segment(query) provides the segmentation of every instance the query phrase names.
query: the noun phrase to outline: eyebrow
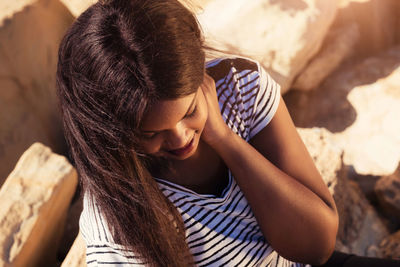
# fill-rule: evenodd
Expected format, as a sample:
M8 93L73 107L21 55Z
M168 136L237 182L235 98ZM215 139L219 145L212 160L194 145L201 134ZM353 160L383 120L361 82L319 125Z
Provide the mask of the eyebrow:
M192 108L194 104L196 99L197 99L198 91L195 94L195 95L185 114L181 119L182 120L186 117L188 113ZM163 131L161 130L157 131L141 131L144 133L157 133Z

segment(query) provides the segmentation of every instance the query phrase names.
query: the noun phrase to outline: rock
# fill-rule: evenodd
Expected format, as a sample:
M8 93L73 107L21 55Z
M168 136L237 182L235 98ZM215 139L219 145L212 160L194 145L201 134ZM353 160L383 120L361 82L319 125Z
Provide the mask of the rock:
M379 257L381 254L379 249L375 249L383 239L389 235L389 229L366 199L359 188L357 184L351 181L346 177L347 173L346 167L342 163L341 157L343 150L334 142L334 135L325 129L320 128L304 129L298 128L299 133L323 178L335 200L340 218L336 249L344 252L357 254L358 255Z
M396 36L398 33L398 19L400 12L398 0L340 0L337 15L333 24L333 27L341 27L355 23L358 27L360 31L360 39L355 43L354 56L357 57L366 57L386 50L397 43L396 40Z
M58 45L67 28L73 22L73 17L63 5L57 1L23 0L19 1L1 1L1 5L4 9L0 8L0 63L0 137L0 186L16 164L20 155L34 142L41 142L49 146L57 153L62 153L66 151L56 97L55 82L55 76L58 51Z
M308 129L304 128L297 128L298 132L300 135L309 152L325 183L328 187L331 194L334 195L336 194L338 180L345 179L346 172L343 171L341 155L343 152L340 148L334 145L332 141L332 134L325 129L321 128L312 128Z
M400 140L399 136L400 130L400 68L397 68L394 72L387 77L382 78L374 83L355 87L346 97L356 110L357 114L355 122L344 131L335 136L345 150L344 159L345 164L354 166L356 172L363 175L386 175L394 172L400 160Z
M344 65L336 71L316 90L308 92L289 92L285 99L297 127L323 127L335 133L334 137L335 141L344 151L343 160L345 165L350 166L353 171L354 175L371 175L376 176L389 175L395 171L400 159L400 140L399 136L400 128L400 93L399 89L400 83L400 47L395 47L377 56L368 58L358 63Z
M329 27L333 21L337 8L337 1L307 0L271 0L267 1L257 0L252 1L240 0L230 1L228 5L225 0L213 0L204 7L204 11L198 14L198 18L203 28L206 39L211 46L223 49L233 53L247 55L261 62L275 80L281 85L283 94L288 90L293 80L305 66L310 59L318 52Z
M64 157L52 153L50 149L39 143L35 143L22 155L16 166L3 185L0 190L0 249L0 266L54 266L58 244L62 235L66 213L77 184L77 173Z
M93 4L98 2L98 0L60 0L70 11L74 17L77 17L89 7ZM189 9L195 12L202 12L202 11L207 4L214 0L193 0L189 1L185 0L177 0L179 1ZM106 1L108 0L104 0L102 1Z
M391 175L385 176L378 180L375 186L375 190L380 206L386 213L388 217L395 217L396 221L400 223L400 164L396 171Z
M79 233L79 221L80 217L83 207L83 199L80 193L80 188L78 188L72 200L69 208L67 214L67 218L65 224L64 231L60 245L57 254L59 259L64 259L70 250L70 249L76 238Z
M74 17L77 17L90 6L95 3L99 1L96 0L59 0L67 7Z
M37 1L38 0L27 0L23 1L1 1L0 4L0 27L2 27L6 21L10 19L15 13L19 12L25 8L26 6L31 4Z
M382 241L380 245L380 248L383 254L382 256L386 258L399 259L400 259L400 231L397 231L397 232L389 236Z
M373 248L380 244L383 239L389 235L389 231L388 227L370 204L363 194L356 183L345 179L337 190L338 194L334 195L340 217L339 231L337 238L341 241L342 247L337 246L337 249L364 256L378 257L382 256L380 251Z
M79 233L76 238L69 252L61 265L61 267L83 267L87 266L86 263L86 245L84 240L80 233Z
M321 49L317 54L299 75L292 86L294 89L305 90L310 90L317 87L334 69L338 67L340 63L350 55L353 51L355 43L357 42L360 36L357 24L353 23L331 31L327 36Z

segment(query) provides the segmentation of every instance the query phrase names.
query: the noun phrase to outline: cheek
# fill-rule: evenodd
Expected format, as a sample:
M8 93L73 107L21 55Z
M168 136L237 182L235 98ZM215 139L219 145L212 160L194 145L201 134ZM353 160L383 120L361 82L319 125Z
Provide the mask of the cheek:
M204 127L208 117L208 109L206 101L204 96L202 92L201 91L201 95L199 95L199 114L198 119L199 123L199 130L202 131Z
M149 141L145 140L147 141L142 141L141 148L141 152L143 152L145 154L155 154L159 151L160 147L159 142L153 141Z
M208 113L207 106L201 114L200 113L199 120L199 130L201 131L203 130L207 120L208 116Z

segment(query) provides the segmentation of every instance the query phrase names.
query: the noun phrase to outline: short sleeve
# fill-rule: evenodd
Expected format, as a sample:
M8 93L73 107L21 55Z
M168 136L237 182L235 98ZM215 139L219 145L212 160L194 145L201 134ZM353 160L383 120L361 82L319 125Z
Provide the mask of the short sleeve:
M92 267L98 266L119 267L128 267L146 266L140 262L140 260L132 254L127 253L121 247L114 244L106 243L95 243L91 244L87 244L86 255L86 260L87 266Z
M87 195L85 193L83 200L83 210L80 217L79 223L80 231L86 244L86 262L88 267L103 266L112 267L145 266L139 257L135 256L131 251L129 251L124 247L113 242L112 236L103 217L100 212L98 207L90 201Z
M208 73L215 81L218 99L222 117L231 130L247 141L253 137L271 121L276 112L280 99L280 87L267 73L258 62L251 59L235 56L237 57L221 58L215 59L207 63L206 68Z
M272 119L275 114L279 104L280 100L280 87L263 68L258 63L259 75L259 89L253 106L253 110L251 116L249 137L252 138L265 127L267 126Z

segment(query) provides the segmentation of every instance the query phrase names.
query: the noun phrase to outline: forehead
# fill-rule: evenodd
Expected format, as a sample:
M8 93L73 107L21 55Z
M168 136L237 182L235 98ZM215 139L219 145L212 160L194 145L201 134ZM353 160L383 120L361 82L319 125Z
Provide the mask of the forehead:
M141 129L143 131L159 131L169 129L174 127L185 115L187 113L190 106L196 97L196 92L187 96L171 100L160 100L153 104L149 109L145 115L142 122Z

